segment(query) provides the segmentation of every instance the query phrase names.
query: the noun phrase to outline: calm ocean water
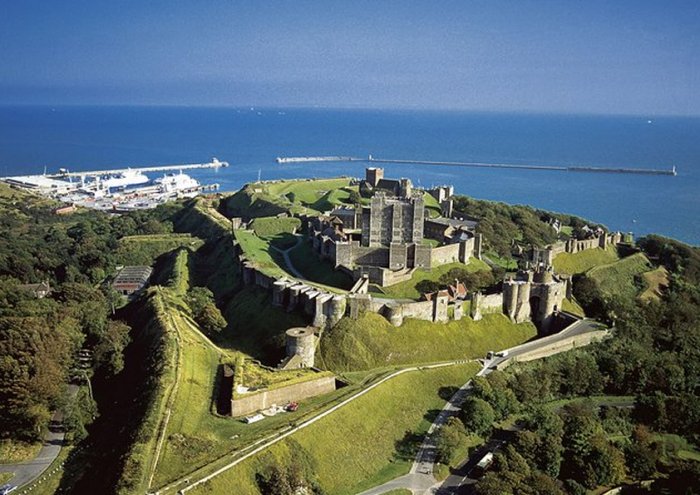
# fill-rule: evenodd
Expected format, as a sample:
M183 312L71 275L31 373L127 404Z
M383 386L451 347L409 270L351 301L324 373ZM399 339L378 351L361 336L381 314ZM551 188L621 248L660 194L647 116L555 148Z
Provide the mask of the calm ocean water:
M0 107L0 176L56 171L60 167L78 170L206 161L215 156L232 164L228 169L190 173L202 182L220 182L223 191L232 191L261 175L262 179L348 175L363 176L363 163L317 163L277 165L276 156L331 155L373 156L381 158L556 165L577 165L658 168L678 167L678 177L459 168L426 166L385 165L387 177L410 176L419 186L453 183L457 192L478 198L524 204L575 214L606 224L609 228L642 234L655 232L700 245L700 118L614 117L406 111L174 108Z

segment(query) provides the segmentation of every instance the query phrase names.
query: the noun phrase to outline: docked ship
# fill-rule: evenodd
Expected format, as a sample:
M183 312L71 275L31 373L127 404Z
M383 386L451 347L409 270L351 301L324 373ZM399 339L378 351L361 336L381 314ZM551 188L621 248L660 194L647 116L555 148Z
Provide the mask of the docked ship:
M137 170L126 169L125 171L103 177L100 182L102 188L113 190L114 189L124 189L130 186L135 186L148 183L151 180L145 175Z
M201 186L199 182L188 175L184 174L181 172L177 174L172 173L170 174L166 174L162 177L154 180L153 183L161 193L173 194L198 190Z

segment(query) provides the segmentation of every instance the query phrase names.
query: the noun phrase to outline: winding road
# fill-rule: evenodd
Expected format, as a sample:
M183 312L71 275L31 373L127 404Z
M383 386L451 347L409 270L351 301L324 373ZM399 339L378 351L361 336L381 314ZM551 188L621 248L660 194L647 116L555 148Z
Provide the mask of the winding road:
M63 421L63 415L60 411L56 411L52 418L42 446L37 456L31 460L18 463L8 464L0 464L0 473L14 473L14 476L7 482L12 485L22 486L30 483L37 479L51 464L58 456L64 444L65 436L65 432L62 425ZM74 397L77 392L79 387L71 383L69 386L69 396Z
M471 379L461 387L447 402L431 425L419 450L409 473L383 484L363 492L357 495L379 495L392 490L401 488L408 489L415 495L442 494L458 493L462 487L475 483L475 480L469 478L468 474L481 457L487 452L492 451L504 443L503 439L492 439L454 473L442 482L438 482L433 475L437 456L435 432L447 422L450 417L456 416L472 388ZM514 359L546 349L577 336L600 331L601 325L594 321L585 319L577 321L558 333L505 350L508 354L483 361L483 366L476 376L485 376Z

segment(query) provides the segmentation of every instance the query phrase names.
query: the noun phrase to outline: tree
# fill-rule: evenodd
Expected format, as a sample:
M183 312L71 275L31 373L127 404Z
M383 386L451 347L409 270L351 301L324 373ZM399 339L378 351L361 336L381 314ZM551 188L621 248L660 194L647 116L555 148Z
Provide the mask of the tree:
M213 303L209 303L204 308L197 319L197 321L206 334L213 335L219 333L226 327L227 323L220 311Z
M639 480L648 479L656 471L656 467L660 457L660 453L652 441L652 437L647 427L643 425L637 425L633 431L632 436L632 441L627 447L625 451L626 464L632 477Z
M437 433L435 441L436 442L437 456L438 461L446 465L450 465L453 461L454 456L460 446L465 441L467 434L463 423L454 417L450 417L444 426L441 427Z
M462 407L462 417L465 427L470 431L480 435L485 435L490 431L495 420L495 414L493 409L489 403L482 399L469 396Z
M361 203L361 196L359 192L355 190L351 190L349 195L348 200L351 204L357 205Z
M130 339L129 333L131 329L125 323L118 321L108 321L105 331L101 339L94 349L94 356L95 364L104 371L107 376L111 376L120 372L124 366L123 352Z
M209 288L196 286L190 289L187 294L186 300L195 318L200 314L209 303L213 302L214 298L213 294Z

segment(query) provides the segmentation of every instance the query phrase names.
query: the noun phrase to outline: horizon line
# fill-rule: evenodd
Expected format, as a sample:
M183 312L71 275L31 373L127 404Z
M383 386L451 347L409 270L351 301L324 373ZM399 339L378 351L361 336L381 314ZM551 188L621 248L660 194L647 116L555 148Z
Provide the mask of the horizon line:
M352 111L402 112L449 113L500 114L572 116L621 117L648 118L700 118L700 114L666 113L606 113L595 111L539 110L531 109L480 109L437 107L405 106L392 107L388 106L339 105L303 105L295 104L275 105L235 104L189 104L167 103L60 103L38 102L0 102L0 107L33 107L56 108L161 108L184 109L230 109L251 111L272 110L319 110Z

